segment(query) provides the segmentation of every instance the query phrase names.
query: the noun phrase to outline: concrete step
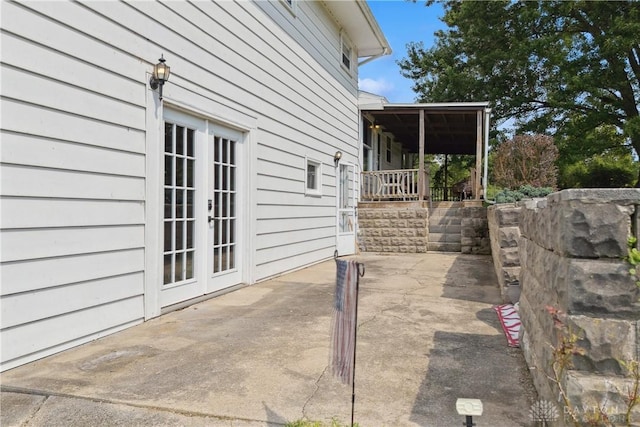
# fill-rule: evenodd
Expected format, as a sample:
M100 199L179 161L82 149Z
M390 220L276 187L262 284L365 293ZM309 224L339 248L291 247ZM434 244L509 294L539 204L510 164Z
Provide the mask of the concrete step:
M454 234L446 233L429 233L428 242L431 243L433 242L438 243L456 243L461 244L461 233Z
M461 243L451 243L433 242L429 242L427 249L428 251L445 252L461 252Z
M436 223L430 223L428 229L430 234L437 233L461 234L461 227L460 223L449 223L445 222L440 224Z
M439 202L432 202L430 206L431 209L444 208L460 207L464 207L466 205L462 202L458 201L443 201Z
M441 217L450 216L461 217L462 215L462 210L463 209L455 207L457 208L441 208L433 209L429 211L429 216L432 217Z
M461 226L462 217L445 216L443 217L429 217L429 227L434 226L443 226L454 225Z

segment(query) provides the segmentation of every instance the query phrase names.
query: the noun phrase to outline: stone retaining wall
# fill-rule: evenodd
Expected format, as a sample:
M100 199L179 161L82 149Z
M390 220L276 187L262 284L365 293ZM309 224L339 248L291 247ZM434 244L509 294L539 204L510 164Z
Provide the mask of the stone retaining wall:
M428 235L428 208L421 203L404 203L395 205L391 203L387 204L379 204L369 207L363 204L359 204L358 213L359 231L358 242L361 251L376 252L417 253L423 253L427 251Z
M520 284L519 280L520 270L520 258L518 246L520 237L520 229L519 225L520 221L521 206L514 204L502 204L490 206L487 211L488 225L490 236L490 243L494 266L503 299L514 303L518 301L520 293Z
M624 397L632 381L624 362L639 359L638 346L638 320L640 316L639 289L629 272L629 265L625 260L628 238L638 231L636 209L640 202L640 189L614 189L609 190L567 190L549 195L546 199L525 202L521 212L519 249L521 262L520 283L523 290L520 297L521 345L535 384L541 399L557 403L560 389L549 378L553 359L551 346L557 346L561 330L554 327L554 321L546 307L554 307L566 313L565 323L571 332L579 336L578 346L584 349L585 355L573 355L573 367L563 375L562 386L573 406L583 413L585 409L604 405L607 413L620 424L627 406ZM634 424L640 421L640 413L634 413ZM498 215L495 209L490 215Z

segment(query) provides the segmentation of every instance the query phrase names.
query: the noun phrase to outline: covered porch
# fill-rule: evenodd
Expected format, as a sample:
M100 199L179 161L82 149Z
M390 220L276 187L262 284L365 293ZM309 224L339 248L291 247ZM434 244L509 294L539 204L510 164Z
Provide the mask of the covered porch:
M390 104L383 97L361 91L359 99L362 127L362 165L360 195L360 202L419 201L437 202L444 201L474 201L476 205L484 198L487 172L487 151L490 108L486 102L402 104ZM450 159L456 155L472 156L474 160L464 179L460 181L450 182L448 171ZM441 171L441 182L431 182L432 169ZM431 161L425 161L425 156L432 157Z

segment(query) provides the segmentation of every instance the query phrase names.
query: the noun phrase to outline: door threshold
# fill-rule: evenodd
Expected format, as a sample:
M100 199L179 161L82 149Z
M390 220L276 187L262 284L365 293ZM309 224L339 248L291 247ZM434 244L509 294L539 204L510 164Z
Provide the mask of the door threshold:
M245 287L250 285L246 283L241 283L236 285L235 285L216 291L200 296L167 306L161 309L160 316L173 311L177 311L198 303L238 290Z

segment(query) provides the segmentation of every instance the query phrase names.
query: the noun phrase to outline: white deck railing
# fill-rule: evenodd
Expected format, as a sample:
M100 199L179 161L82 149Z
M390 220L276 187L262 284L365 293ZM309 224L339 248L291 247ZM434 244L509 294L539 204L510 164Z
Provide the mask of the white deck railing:
M408 201L419 200L418 169L404 169L398 170L368 171L362 173L361 201ZM428 174L425 172L423 188L423 200L428 200Z

